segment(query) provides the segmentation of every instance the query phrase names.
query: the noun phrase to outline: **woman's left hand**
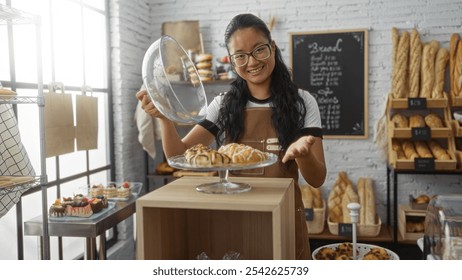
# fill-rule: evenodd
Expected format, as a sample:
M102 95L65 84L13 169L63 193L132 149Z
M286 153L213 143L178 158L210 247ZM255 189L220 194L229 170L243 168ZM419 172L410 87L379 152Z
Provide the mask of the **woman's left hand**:
M309 155L311 151L311 147L312 147L316 140L316 138L312 136L303 136L289 146L282 160L283 164L284 163L290 160L301 157L305 157Z

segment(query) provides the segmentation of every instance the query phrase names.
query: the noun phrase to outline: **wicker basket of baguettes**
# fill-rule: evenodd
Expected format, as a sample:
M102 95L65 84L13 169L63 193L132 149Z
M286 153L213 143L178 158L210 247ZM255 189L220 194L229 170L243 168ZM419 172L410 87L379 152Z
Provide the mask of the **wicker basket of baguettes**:
M331 234L335 235L339 235L339 223L351 223L350 213L346 206L350 203L355 202L361 204L359 220L357 226L357 236L373 237L379 235L382 223L380 217L376 214L375 195L373 181L371 178L361 177L358 180L356 188L348 177L346 173L342 171L339 174L329 194L327 205L327 209L328 213L327 218L328 227Z

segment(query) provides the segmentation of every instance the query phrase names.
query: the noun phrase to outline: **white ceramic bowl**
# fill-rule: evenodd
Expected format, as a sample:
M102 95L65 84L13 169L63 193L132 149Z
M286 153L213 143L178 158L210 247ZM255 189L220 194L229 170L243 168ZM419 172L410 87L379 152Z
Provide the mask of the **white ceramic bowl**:
M196 68L181 45L171 36L164 35L152 44L145 53L142 66L142 76L144 85L148 93L154 104L161 113L169 119L178 123L191 124L200 122L204 120L206 116L207 101L203 85L199 78Z
M371 248L381 248L385 249L390 257L390 260L399 260L399 256L394 252L386 248L381 247L379 246L361 243L357 243L357 248L358 254L357 258L358 260L362 260L363 256L368 252L369 252ZM330 248L334 250L342 243L333 243L335 244L330 244L323 246L320 247L316 249L312 252L312 256L313 260L316 260L316 256L319 251L323 248Z
M458 121L461 125L462 123L462 111L454 111L453 113L454 119Z

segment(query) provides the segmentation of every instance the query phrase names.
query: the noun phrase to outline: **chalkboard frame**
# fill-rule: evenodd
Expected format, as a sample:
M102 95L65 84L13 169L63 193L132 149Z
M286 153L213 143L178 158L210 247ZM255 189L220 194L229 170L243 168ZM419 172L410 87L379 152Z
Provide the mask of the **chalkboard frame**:
M290 49L290 66L293 72L294 70L294 57L293 50L294 38L302 36L312 37L318 35L323 35L321 36L338 34L341 35L358 33L362 33L364 43L363 62L363 71L364 75L363 79L364 83L362 97L363 95L363 108L357 108L363 110L362 129L359 133L353 134L324 134L322 138L329 139L367 139L369 134L368 119L368 29L364 28L357 29L331 30L312 31L304 32L289 32L290 41L289 39Z

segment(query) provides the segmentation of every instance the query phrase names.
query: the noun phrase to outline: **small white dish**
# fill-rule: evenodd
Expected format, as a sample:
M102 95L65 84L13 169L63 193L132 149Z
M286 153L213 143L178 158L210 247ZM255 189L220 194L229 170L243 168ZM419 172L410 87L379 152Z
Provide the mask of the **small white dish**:
M462 123L462 111L454 111L453 113L454 119L458 121L461 125Z

